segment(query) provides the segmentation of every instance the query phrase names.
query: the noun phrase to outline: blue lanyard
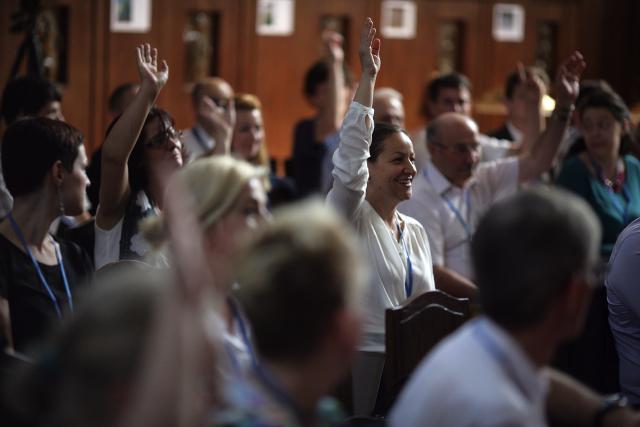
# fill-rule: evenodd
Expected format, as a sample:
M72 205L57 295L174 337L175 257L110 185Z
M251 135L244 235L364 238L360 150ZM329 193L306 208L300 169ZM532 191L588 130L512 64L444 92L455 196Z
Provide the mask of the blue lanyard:
M412 263L409 249L404 239L403 232L400 227L399 222L397 222L397 228L403 248L404 249L407 261L407 275L405 279L405 291L407 299L412 294L413 286L413 274Z
M196 140L203 150L206 152L210 149L206 143L206 142L198 129L194 126L192 129L192 132L196 139Z
M249 353L252 365L255 367L258 363L251 341L250 342L248 331L243 318L237 305L230 297L228 300L228 305L232 311L233 317L237 324L243 341ZM225 345L226 351L237 374L241 374L243 373L239 363L232 349L226 344Z
M58 318L62 320L62 311L56 297L43 274L39 264L30 250L24 237L11 212L7 215L13 229L30 258L40 280L42 285L52 302L56 311ZM56 242L55 249L57 261L60 268L62 278L65 290L67 296L69 309L73 312L73 301L67 277L61 255L59 246Z
M299 420L303 420L303 412L293 400L266 369L259 363L248 335L248 331L243 318L237 305L232 299L228 299L228 304L238 325L243 340L249 352L252 364L253 370L257 378L268 390L274 397L293 410ZM240 367L238 362L233 354L232 350L227 347L227 351L237 372L240 373Z
M445 202L451 211L453 212L457 219L463 227L467 235L468 240L471 241L473 233L472 229L468 222L464 218L461 213L447 197L442 193L441 197ZM468 215L471 211L470 191L466 190L465 189L464 193L467 206L467 211Z
M487 328L487 324L478 321L473 327L472 331L480 344L495 361L515 383L522 393L530 398L529 394L525 387L521 384L515 372L515 368L508 358L505 352L500 348L498 344L485 328Z
M467 235L467 239L471 242L473 231L469 223L465 219L461 213L447 197L443 194L440 194L441 197L455 216L464 229ZM469 215L471 211L470 190L469 192L468 188L464 191L464 195L467 207L467 214ZM427 180L431 181L430 180L426 169L423 169L423 174Z

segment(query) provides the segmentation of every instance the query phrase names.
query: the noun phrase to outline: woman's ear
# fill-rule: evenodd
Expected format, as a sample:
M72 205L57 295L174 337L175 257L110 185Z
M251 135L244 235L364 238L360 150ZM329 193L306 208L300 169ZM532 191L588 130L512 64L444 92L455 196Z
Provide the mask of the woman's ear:
M64 178L64 173L65 171L61 161L59 160L52 165L51 170L51 174L53 179L56 186L60 186L61 185Z

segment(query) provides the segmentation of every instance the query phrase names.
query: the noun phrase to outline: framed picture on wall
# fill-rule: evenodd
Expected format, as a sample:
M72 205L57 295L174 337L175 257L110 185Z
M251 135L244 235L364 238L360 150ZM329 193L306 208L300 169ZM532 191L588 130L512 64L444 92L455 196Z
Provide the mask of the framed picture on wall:
M417 19L416 12L416 3L412 1L402 0L386 0L382 2L381 19L381 33L385 38L406 39L413 39L416 35L416 23Z
M139 33L148 32L151 27L151 0L111 0L110 5L111 9L110 14L110 28L112 32L120 32Z
M258 35L269 36L288 36L294 33L294 0L258 0L257 4L256 23L256 31Z
M502 42L522 42L524 39L525 13L523 6L516 4L501 4L499 3L494 5L493 12L492 32L495 40Z

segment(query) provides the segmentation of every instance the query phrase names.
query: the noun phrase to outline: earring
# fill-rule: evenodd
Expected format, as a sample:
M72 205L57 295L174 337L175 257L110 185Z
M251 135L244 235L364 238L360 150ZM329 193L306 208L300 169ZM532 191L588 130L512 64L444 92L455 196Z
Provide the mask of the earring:
M61 192L61 187L59 186L58 185L57 190L58 205L59 215L62 216L63 216L65 211L64 208L64 204Z

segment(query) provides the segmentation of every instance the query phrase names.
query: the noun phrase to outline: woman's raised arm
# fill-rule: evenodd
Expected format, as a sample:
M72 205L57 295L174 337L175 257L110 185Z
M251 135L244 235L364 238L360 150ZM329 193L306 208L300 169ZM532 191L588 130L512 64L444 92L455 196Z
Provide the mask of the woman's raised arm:
M380 69L380 40L375 37L376 30L371 19L367 18L363 26L360 38L359 53L362 71L359 85L354 100L346 115L340 134L340 143L333 157L334 166L332 174L334 178L333 186L327 198L328 202L344 214L349 220L353 220L353 215L357 208L364 198L368 179L367 162L373 129L373 112L371 108L376 77Z
M99 199L99 207L96 217L96 224L103 229L111 229L122 217L131 192L129 182L127 162L141 131L146 118L162 88L168 80L169 70L166 61L162 61L162 68L158 67L157 59L158 55L157 50L147 44L136 47L136 57L141 83L140 90L115 124L106 138L102 148L101 185Z

